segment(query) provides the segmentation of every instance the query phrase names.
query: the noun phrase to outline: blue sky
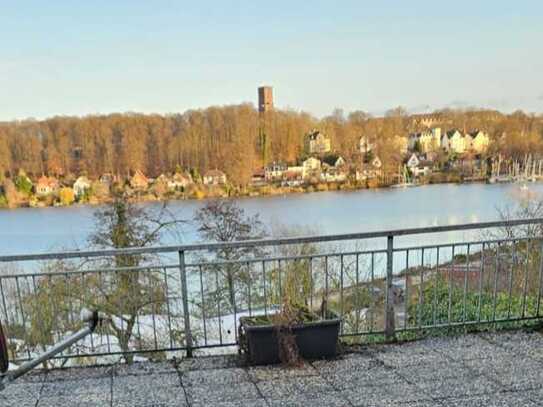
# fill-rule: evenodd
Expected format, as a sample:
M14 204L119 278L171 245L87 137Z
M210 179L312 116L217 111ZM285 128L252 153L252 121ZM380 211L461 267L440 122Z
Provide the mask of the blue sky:
M443 107L485 106L510 111L518 108L543 113L543 1L537 1L380 1L281 1L149 1L28 1L20 2L0 0L0 121L18 118L134 111L166 113L217 105L256 101L256 86L263 84L274 85L276 106L308 111L320 117L330 113L336 107L349 111L360 109L378 114L399 104L414 112Z

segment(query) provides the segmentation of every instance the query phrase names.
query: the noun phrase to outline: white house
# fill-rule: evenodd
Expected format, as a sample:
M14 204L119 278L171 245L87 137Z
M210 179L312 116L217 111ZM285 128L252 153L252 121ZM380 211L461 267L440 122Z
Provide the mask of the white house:
M430 165L432 164L427 161L423 161L417 154L413 153L408 160L406 165L414 176L425 175L430 174Z
M45 196L50 195L56 192L59 188L59 182L53 177L41 176L36 185L36 191L37 195L41 196Z
M450 152L461 154L466 151L466 139L457 129L446 132L441 139L441 146L445 151Z
M268 181L275 181L280 180L283 178L283 174L287 171L287 167L286 164L279 162L274 162L265 167L265 180Z
M441 132L441 128L437 127L419 133L415 133L410 135L408 145L410 150L413 151L418 143L421 153L427 153L425 152L436 151L440 147L442 135Z
M330 138L326 136L318 130L314 130L306 136L306 149L309 154L324 154L331 151L331 143Z
M407 162L407 167L411 169L418 167L420 163L420 159L418 158L417 154L413 153L410 157Z
M210 170L206 172L203 176L203 183L206 185L221 185L226 184L227 180L226 174L223 172L219 170L215 169L216 170Z
M193 183L192 178L189 174L183 174L178 172L177 171L172 178L167 180L167 185L169 190L178 190L186 188L189 185Z
M342 156L338 157L334 164L334 167L338 168L339 167L345 166L346 162L343 158L344 157L340 157Z
M85 176L79 176L73 185L73 189L75 197L78 198L84 195L91 187L91 183L89 179Z
M470 133L471 141L470 149L479 154L485 152L488 148L490 144L490 140L488 134L482 131L478 130Z
M359 141L359 149L360 153L365 154L370 152L375 148L375 144L371 141L370 142L370 138L366 136L362 136Z
M302 163L303 171L302 175L304 179L306 179L312 176L315 176L320 177L321 163L321 161L313 157L311 157L307 159Z
M355 176L357 181L361 181L376 177L381 175L381 171L382 163L379 157L375 156L370 162L362 162L361 169L357 170Z

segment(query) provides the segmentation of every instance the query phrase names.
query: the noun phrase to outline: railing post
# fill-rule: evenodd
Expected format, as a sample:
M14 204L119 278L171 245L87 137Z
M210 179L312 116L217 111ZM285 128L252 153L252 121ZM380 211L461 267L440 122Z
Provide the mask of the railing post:
M190 316L188 304L188 296L187 279L185 261L185 251L179 251L179 264L180 274L181 290L183 305L184 325L185 337L186 351L186 355L189 359L193 356L192 351L193 344L192 340L192 336L190 324Z
M384 331L386 340L393 340L395 337L395 317L394 304L393 281L393 235L388 235L387 240L386 275L385 304L385 324Z

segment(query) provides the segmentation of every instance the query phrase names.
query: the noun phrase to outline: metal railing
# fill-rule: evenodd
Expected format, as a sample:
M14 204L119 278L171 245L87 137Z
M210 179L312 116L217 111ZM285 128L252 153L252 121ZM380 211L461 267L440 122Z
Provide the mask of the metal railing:
M206 351L237 345L237 324L240 316L275 313L281 306L282 299L287 291L316 314L325 308L342 316L341 335L346 341L369 337L391 339L402 333L463 326L525 322L539 319L543 278L543 219L528 219L349 234L129 249L0 256L0 312L14 361L28 360L79 327L79 313L89 309L99 309L109 320L84 342L73 346L60 356L63 363L70 358L91 357L99 361L123 355L127 358L143 353L178 352L191 356L195 350ZM470 231L471 239L447 241L446 232ZM435 243L423 245L410 243L419 235L435 236ZM401 246L396 243L399 237L410 244Z

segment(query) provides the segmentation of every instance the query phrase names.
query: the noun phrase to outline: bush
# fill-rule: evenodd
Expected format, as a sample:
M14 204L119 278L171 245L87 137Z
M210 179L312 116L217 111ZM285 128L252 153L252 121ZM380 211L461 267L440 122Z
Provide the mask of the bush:
M32 183L29 178L25 175L18 175L15 179L15 185L18 191L23 193L27 195L31 195L32 191Z

